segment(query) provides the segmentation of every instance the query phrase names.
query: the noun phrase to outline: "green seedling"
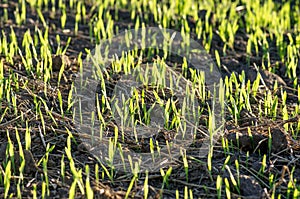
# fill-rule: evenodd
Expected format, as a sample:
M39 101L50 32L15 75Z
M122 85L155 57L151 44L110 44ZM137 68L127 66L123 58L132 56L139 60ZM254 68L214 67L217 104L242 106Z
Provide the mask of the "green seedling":
M90 183L90 174L89 167L90 166L86 165L85 170L87 176L86 177L85 188L86 186L86 195L87 199L93 199L94 197L94 193Z
M149 173L147 169L146 174L146 175L144 183L144 199L147 199L148 198L149 190L148 179L149 181Z
M230 184L228 179L226 178L224 178L225 186L226 198L229 199L231 198Z
M218 175L217 177L216 184L217 194L217 198L220 199L221 198L222 190L222 177Z
M160 170L161 174L161 175L163 178L163 183L161 188L163 191L165 185L168 190L169 186L169 178L171 174L172 170L172 167L171 167L167 170L166 174L163 169Z
M238 182L236 182L236 181L233 174L232 173L229 166L227 164L225 167L227 170L230 176L231 183L232 183L236 191L240 194L240 188ZM225 183L226 185L226 180ZM227 179L226 177L225 179Z

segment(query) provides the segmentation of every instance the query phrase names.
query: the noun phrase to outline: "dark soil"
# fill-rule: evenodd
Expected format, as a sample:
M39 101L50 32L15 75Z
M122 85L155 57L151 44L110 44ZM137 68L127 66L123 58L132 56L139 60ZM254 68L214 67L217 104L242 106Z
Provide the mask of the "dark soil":
M277 119L264 117L260 118L257 107L259 99L263 99L265 90L272 89L276 80L281 88L287 92L288 96L287 103L289 110L293 110L298 99L293 88L293 82L285 76L285 66L280 62L275 42L271 43L270 52L271 66L277 67L274 74L264 69L256 69L255 65L260 66L263 60L261 53L256 56L246 55L247 36L242 28L236 34L234 49L226 50L226 56L221 56L222 67L221 71L224 78L232 73L240 74L244 71L247 79L252 82L256 79L257 73L261 73L264 83L256 99L253 99L252 112L244 110L239 119L239 125L234 124L233 118L228 114L225 129L225 138L230 146L230 160L227 164L235 179L239 178L240 188L239 193L231 183L230 190L235 194L233 198L239 197L248 198L268 198L273 191L269 186L268 176L271 172L277 178L275 190L276 194L286 194L292 168L296 168L292 176L298 183L300 179L300 137L292 137L290 133L285 131L283 125L287 122L291 125L298 126L298 117L284 122L280 112ZM17 93L18 110L24 113L29 122L32 145L31 150L23 150L26 159L24 186L21 194L25 198L32 198L33 183L37 185L38 194L41 195L43 174L43 164L39 162L45 153L47 144L55 147L49 154L49 161L47 167L50 182L51 198L67 198L72 181L72 174L65 151L68 135L66 128L70 130L74 137L72 141L72 154L77 168L85 169L85 165L89 165L91 174L90 179L96 198L124 198L132 177L122 173L116 173L114 183L106 177L97 181L95 176L95 165L100 163L87 151L86 146L83 147L70 115L61 116L57 96L57 78L51 78L50 86L47 87L47 96L45 96L43 82L32 75L28 75L24 69L20 57L16 56L13 65L5 61L5 77L13 70L18 75L20 80L30 79L27 86L31 91L20 89ZM59 87L63 97L67 98L70 87L78 68L78 56L81 52L83 59L86 55L85 48L93 49L97 42L89 38L89 27L85 24L80 24L78 35L74 33L75 14L67 8L68 19L66 25L67 31L60 28L60 18L61 14L58 10L54 15L47 11L43 13L46 21L49 26L49 40L53 53L53 76L57 77L63 62L67 67ZM149 198L175 198L175 190L178 189L182 197L186 186L193 191L194 197L209 198L216 196L216 180L218 175L231 179L227 169L222 167L228 154L224 153L220 142L214 149L212 173L208 171L207 166L189 158L189 178L187 183L183 166L174 168L170 177L168 187L161 191L163 179L159 173L149 173ZM21 117L15 117L13 112L8 112L0 125L0 161L4 162L8 157L5 151L8 140L7 133L14 144L16 169L19 163L17 139L15 133L15 127L18 131L23 145L25 141L25 135L26 125ZM13 11L18 2L14 0L7 3L0 3L0 17L3 13L3 8L8 8L9 19L7 23L0 22L0 29L8 35L13 27L20 45L24 34L29 28L33 33L36 27L45 30L36 12L27 7L27 19L24 25L16 26ZM53 116L57 126L46 111L45 107L41 108L46 125L44 130L34 110L33 95L35 94L45 100L49 109L53 111ZM115 20L115 25L120 31L134 26L135 21L130 19L130 12L126 10L118 10L119 20ZM132 197L143 198L143 181L146 175L140 174L138 182L133 185ZM70 36L71 42L64 56L54 55L58 45L55 38L57 34L61 36L61 47L65 46ZM212 58L216 49L222 54L223 44L218 35L214 31L211 53ZM66 175L64 179L60 176L61 162L63 154L66 167ZM146 140L143 146L131 146L130 148L140 152L149 148ZM143 22L148 26L158 26L150 15L148 20ZM171 133L166 131L157 138L165 141ZM239 160L240 174L236 175L235 160ZM196 26L193 17L188 17L190 26ZM266 153L266 165L262 166L262 155ZM77 189L76 198L86 198ZM4 101L0 104L3 110L9 105ZM0 186L0 198L4 197L3 186ZM16 193L18 188L11 186L11 193ZM112 8L110 12L112 17L116 11ZM211 16L211 23L218 23ZM208 161L204 158L199 158L203 163ZM201 17L205 11L200 11L199 16ZM4 60L4 56L0 54L0 59ZM189 154L193 155L193 150L189 150ZM202 144L198 142L194 147ZM86 16L89 21L91 16ZM179 30L178 27L170 27ZM297 82L300 84L300 77ZM100 175L102 171L100 166Z

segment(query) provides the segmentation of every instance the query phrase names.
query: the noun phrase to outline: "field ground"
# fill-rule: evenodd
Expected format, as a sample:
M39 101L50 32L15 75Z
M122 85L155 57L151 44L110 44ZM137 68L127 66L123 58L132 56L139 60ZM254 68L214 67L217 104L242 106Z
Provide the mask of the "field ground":
M299 119L300 105L300 6L298 1L281 0L253 1L244 0L232 1L210 0L196 3L191 0L157 1L131 1L133 2L107 0L103 2L95 0L80 1L44 0L29 1L25 0L0 0L0 185L0 198L7 198L139 198L300 198L300 123ZM174 167L168 166L157 172L124 173L99 162L95 156L88 151L74 122L71 93L74 86L75 75L79 73L84 59L88 56L87 49L92 50L101 41L127 29L140 28L144 22L145 27L164 27L187 34L205 48L218 66L224 82L225 104L225 116L224 135L212 149L212 154L205 157L198 157L194 150L202 144L203 136L197 134L193 145L186 150L186 154L178 158ZM149 152L150 143L136 142L131 135L126 134L124 146L137 152ZM210 110L205 98L197 97L203 103L199 125L203 131L209 132ZM106 102L102 102L102 114L105 121L104 133L115 135L116 124L111 118ZM184 59L170 56L165 62L183 74ZM110 67L109 72L110 76L105 76L105 85L108 91L117 84L115 75L121 75ZM160 60L162 52L148 51L142 51L144 63ZM157 138L158 142L166 142L175 128L164 128ZM152 97L153 91L149 90L145 96ZM185 74L185 78L192 80L191 74ZM136 60L138 54L132 54Z

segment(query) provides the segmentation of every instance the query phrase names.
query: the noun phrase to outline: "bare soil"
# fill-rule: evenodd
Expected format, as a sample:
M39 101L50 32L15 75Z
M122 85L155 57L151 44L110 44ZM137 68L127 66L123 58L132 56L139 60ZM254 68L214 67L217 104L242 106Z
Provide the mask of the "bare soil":
M44 83L32 74L27 74L19 56L14 57L14 66L4 60L6 77L13 70L18 76L22 87L22 80L29 79L28 90L20 88L17 92L17 110L24 112L24 117L28 119L32 137L31 150L24 151L26 161L24 186L21 193L26 198L32 198L33 184L37 184L37 190L42 190L43 166L37 162L45 155L46 144L55 145L53 151L49 153L48 174L50 181L51 198L67 198L73 177L65 154L66 175L64 180L60 174L61 160L65 151L67 136L66 127L71 130L75 139L72 142L72 153L76 166L83 169L86 164L90 166L92 185L96 198L124 198L132 176L122 173L116 173L114 183L105 177L99 181L95 180L95 166L99 162L82 145L78 134L72 121L71 113L63 117L60 112L56 88L60 89L63 97L67 98L71 84L78 69L77 57L81 51L84 59L86 53L84 48L93 49L96 43L90 39L88 25L80 23L78 35L74 34L75 18L74 13L67 9L68 18L66 26L67 31L60 28L60 11L54 14L47 10L43 13L46 21L49 26L49 41L53 51L53 77L47 89L47 97L44 93ZM240 194L231 183L230 190L235 193L234 198L240 196L244 198L267 198L273 190L269 188L269 174L273 173L277 180L275 191L282 194L288 191L288 184L292 168L296 168L292 175L294 179L300 180L300 137L292 137L290 133L284 130L283 125L288 122L293 125L298 125L298 117L287 121L283 121L280 114L276 120L264 117L258 120L258 101L262 99L266 90L273 88L275 78L279 84L288 94L288 103L289 110L293 110L298 99L293 88L293 82L285 76L285 65L280 62L275 42L271 43L270 52L271 65L276 69L274 74L262 69L256 69L255 65L261 65L262 59L261 48L257 56L250 56L246 54L246 48L248 36L241 27L235 38L234 49L226 50L226 56L222 56L223 43L214 30L211 54L213 58L215 49L220 51L222 67L221 71L223 77L228 76L232 73L240 74L245 70L246 77L252 82L256 79L257 72L261 72L264 83L256 99L252 99L252 106L253 114L243 109L238 126L234 124L232 116L228 114L225 129L225 138L230 144L231 157L228 164L232 172L236 174L235 160L239 160L240 174ZM212 198L216 196L216 180L218 175L230 178L230 174L223 167L227 155L223 150L220 143L214 148L212 174L208 172L207 166L189 158L189 179L187 183L183 165L173 169L169 182L169 186L161 193L161 188L163 180L160 173L149 173L149 180L150 189L149 197L154 198L175 198L176 188L182 194L186 186L193 191L194 197ZM25 135L26 125L20 116L16 117L12 112L7 114L0 125L0 162L4 161L7 156L5 150L8 138L7 132L15 145L16 165L18 165L18 146L14 128L17 128L20 135L21 142L25 144ZM29 29L34 32L36 27L44 30L43 24L39 20L36 12L27 7L27 19L25 24L20 26L16 25L13 13L17 0L6 3L0 3L0 17L3 12L3 8L7 6L10 20L6 23L0 22L0 29L8 35L13 27L20 45L25 31ZM42 136L41 121L37 119L33 99L34 93L45 100L49 109L53 109L53 115L57 123L55 125L43 106L41 107L46 125L46 134ZM134 26L135 21L131 20L129 10L119 10L119 19L115 21L115 25L120 31ZM69 37L71 37L71 42L64 57L54 55L56 49L58 45L55 40L57 33L61 38L61 46L65 46ZM132 196L136 198L143 198L143 180L145 175L141 174L138 182L133 185ZM67 66L61 85L58 87L56 78L63 61ZM145 151L148 147L146 140L143 146L130 146L137 151ZM149 20L144 22L149 26L158 26L149 16ZM162 132L160 138L163 142L168 136L170 132ZM196 25L192 17L188 17L191 28ZM266 165L262 166L262 154L266 154ZM9 105L4 100L1 104L3 110ZM85 197L77 190L76 199ZM3 197L4 188L0 185L0 197ZM11 186L11 193L17 193L16 187ZM268 142L269 130L272 135L272 142ZM204 158L199 158L203 163L208 161ZM202 144L199 138L199 143L195 143L195 147ZM205 11L201 11L198 16L202 16ZM252 136L247 133L250 127ZM112 9L108 12L114 13L117 11ZM0 59L6 59L0 53ZM193 155L193 150L189 150L189 154ZM176 64L180 64L180 60L176 60ZM213 21L212 15L211 23L219 23ZM171 65L174 59L170 58ZM89 15L86 20L90 20ZM113 86L115 82L110 82Z

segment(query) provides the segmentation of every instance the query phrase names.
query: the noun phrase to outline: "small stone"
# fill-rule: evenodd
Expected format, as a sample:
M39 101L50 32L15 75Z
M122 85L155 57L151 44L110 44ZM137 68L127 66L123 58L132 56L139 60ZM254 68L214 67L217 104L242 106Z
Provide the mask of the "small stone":
M54 55L52 58L52 70L55 72L61 71L60 70L63 64L66 66L64 67L68 67L72 64L71 63L69 59L68 56L64 55Z
M77 145L78 152L79 151L83 153L90 151L92 147L90 143L88 142L84 143L80 143L79 145Z

